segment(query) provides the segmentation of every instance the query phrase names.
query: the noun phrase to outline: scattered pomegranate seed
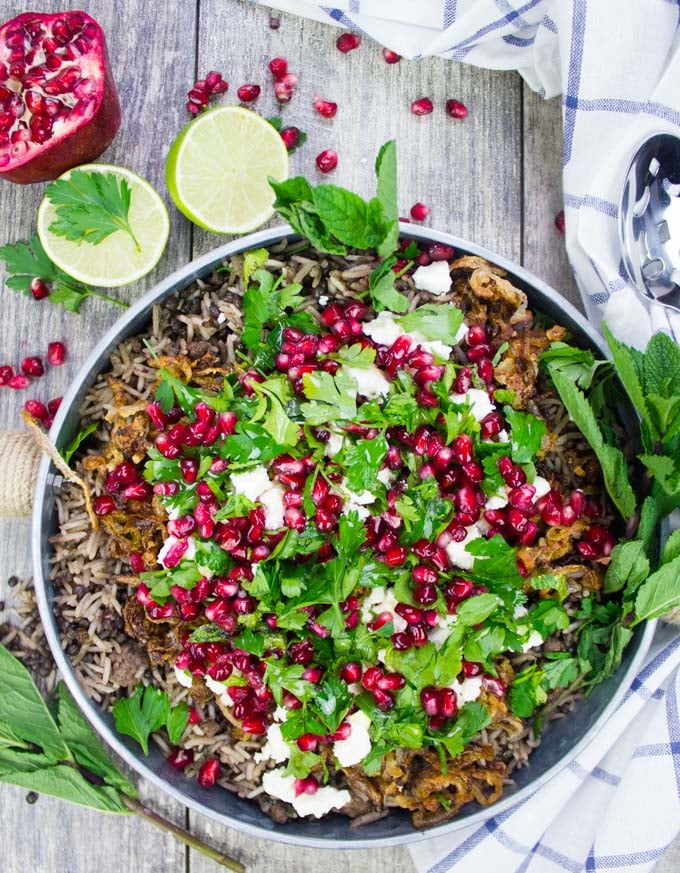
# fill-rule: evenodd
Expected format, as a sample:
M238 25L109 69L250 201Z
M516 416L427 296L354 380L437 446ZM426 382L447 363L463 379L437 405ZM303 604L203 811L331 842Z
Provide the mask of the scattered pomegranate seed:
M270 29L274 30L278 30L280 26L280 21L279 17L270 14L269 21L269 25Z
M44 375L44 366L41 359L36 356L24 358L21 362L21 371L27 376L36 377L40 377Z
M324 173L328 173L332 171L337 167L338 159L337 152L327 149L318 154L315 160L316 165L320 172Z
M93 508L96 516L102 517L116 511L116 505L113 497L106 495L99 495L93 499Z
M298 77L294 74L288 73L275 80L274 88L275 96L279 103L287 103L291 100L298 82Z
M274 79L278 79L286 75L288 66L286 58L280 57L275 57L269 63L269 68Z
M555 216L554 223L556 228L561 234L565 234L565 215L564 210L560 210Z
M424 97L413 101L411 104L411 113L417 116L429 115L433 110L433 105L431 99Z
M195 760L193 751L188 749L176 748L168 755L167 760L170 765L178 769L183 769Z
M47 419L49 415L47 407L42 402L35 400L29 400L24 404L23 408L28 414L42 422L43 422Z
M469 115L469 111L465 104L455 99L450 99L446 101L446 111L449 116L456 119L464 119Z
M66 356L66 347L62 342L56 341L48 344L47 360L51 366L59 366L63 364Z
M250 103L255 101L259 98L261 91L260 85L255 84L244 84L238 88L237 95L239 100L244 103Z
M339 51L346 54L347 53L358 48L361 43L361 37L355 33L347 32L339 36L336 41L336 46Z
M209 758L200 768L197 778L198 784L202 787L211 787L215 785L219 777L221 770L221 765L218 759L214 758Z
M32 296L35 300L40 300L50 296L50 291L45 281L37 276L30 281L29 289Z
M12 367L8 365L2 365L0 368L0 386L4 386L8 384L10 379L14 376L14 372Z
M6 384L11 388L17 390L22 390L27 388L31 383L31 379L27 376L22 374L18 374L13 376L8 380Z
M60 406L63 399L62 397L56 397L49 401L47 405L48 411L50 415L55 416Z
M321 115L326 118L330 118L334 117L337 111L337 103L325 100L317 95L315 95L313 103L314 109Z
M411 207L410 212L412 218L416 221L425 221L430 213L430 208L423 203L417 202Z
M390 64L394 64L398 63L401 59L401 55L387 48L382 48L382 54L384 59L386 63Z
M186 105L188 112L193 115L197 115L208 106L209 101L211 97L228 90L228 84L219 72L215 71L210 71L204 80L199 80L195 82L192 88L187 95L189 99Z

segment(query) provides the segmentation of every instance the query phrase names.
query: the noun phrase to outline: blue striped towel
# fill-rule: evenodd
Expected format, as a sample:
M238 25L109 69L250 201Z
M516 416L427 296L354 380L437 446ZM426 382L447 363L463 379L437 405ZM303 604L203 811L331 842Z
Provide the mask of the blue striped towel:
M658 305L642 305L625 275L618 238L618 205L627 167L634 152L645 137L654 132L680 132L680 0L476 0L336 0L331 6L304 0L267 0L266 5L357 31L411 59L437 55L493 69L517 70L532 88L547 97L562 94L564 126L564 192L567 252L589 316L598 325L603 315L619 338L642 349L653 331L663 330L680 340L680 316L670 319Z

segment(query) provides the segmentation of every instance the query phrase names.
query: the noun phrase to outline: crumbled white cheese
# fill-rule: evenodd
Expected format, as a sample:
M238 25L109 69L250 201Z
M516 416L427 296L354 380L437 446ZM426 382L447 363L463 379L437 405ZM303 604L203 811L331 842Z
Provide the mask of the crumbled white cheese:
M532 631L527 641L522 644L522 652L528 652L529 650L542 644L544 640L541 634L537 631Z
M495 411L495 407L489 399L487 391L479 389L472 388L465 394L452 394L450 397L451 401L457 404L468 404L472 415L476 420L480 422L490 413Z
M165 560L169 552L182 538L178 538L170 535L164 542L158 554L157 560L161 565L165 566ZM194 558L196 553L196 545L193 537L187 537L188 547L182 556L181 560L190 560Z
M462 707L465 703L476 700L480 695L482 687L482 676L466 678L461 682L454 680L449 687L455 691L459 708Z
M324 446L324 455L327 457L332 458L340 452L343 447L344 439L342 435L331 432L331 436Z
M345 373L356 381L357 385L357 393L362 395L369 399L375 399L389 395L391 384L377 367L374 364L367 368L353 367L345 365L343 369Z
M260 465L251 470L240 473L233 473L230 477L233 489L236 494L241 494L253 502L257 502L260 494L272 486L266 467Z
M381 345L390 346L400 337L405 335L409 336L414 345L418 345L424 350L429 352L442 360L448 360L452 351L452 347L438 340L428 341L423 334L417 331L408 332L402 329L395 319L394 315L387 311L383 311L373 320L363 325L363 332L377 343ZM458 341L456 336L454 342Z
M365 507L374 503L376 499L376 495L369 491L365 490L358 494L350 490L346 486L346 480L340 483L340 490L342 490L345 496L345 500L342 510L342 514L347 514L352 511L356 512L362 520L366 518L371 514Z
M526 616L529 613L526 607L522 605L519 605L514 607L513 613L513 617L516 619Z
M534 486L535 490L534 500L537 500L546 495L551 489L550 483L544 478L537 475L531 484Z
M396 613L395 609L399 601L396 598L392 589L388 589L382 585L371 590L362 603L361 610L361 617L364 623L368 623L384 612L392 613L395 633L405 630L407 626L405 619Z
M496 494L488 498L486 504L486 509L500 509L505 507L508 503L508 490L506 486L501 486Z
M446 294L450 291L452 283L449 266L446 261L437 261L425 266L419 266L413 274L412 278L417 289L427 291L438 296Z
M466 545L473 540L481 537L482 533L476 524L466 528L467 533L465 539L460 542L451 541L446 547L447 554L451 563L463 570L471 570L474 564L475 559L473 555L466 551Z
M282 763L288 760L290 756L290 747L283 738L279 724L271 723L267 730L267 740L261 750L254 755L254 761L259 762L271 759L276 763Z
M232 474L230 478L235 493L240 494L252 501L261 504L265 510L265 526L269 531L283 527L285 507L283 500L284 489L278 484L270 480L266 467L260 465L252 470L239 473Z
M328 304L329 300L329 299L328 295L320 295L318 298L318 302L319 306L324 307Z
M498 437L498 442L505 443L509 442L510 440L509 434L508 434L507 430L503 429L499 432Z
M389 488L397 478L397 472L386 467L378 471L376 475L376 479L387 487Z
M187 688L191 688L193 683L193 677L191 673L188 669L181 669L174 665L174 673L177 680L180 685Z
M283 769L275 769L264 773L262 779L262 785L266 793L292 805L299 816L312 815L316 818L321 818L333 809L340 809L350 801L351 797L349 791L336 789L330 786L319 787L316 793L295 795L295 776L283 776Z
M281 706L277 706L273 714L273 718L275 722L283 722L287 720L288 716L288 711L285 707Z
M357 711L345 719L351 724L351 732L347 739L336 741L333 746L333 753L342 767L350 767L362 761L371 750L371 743L368 730L370 723L370 719L363 711Z
M457 616L448 614L440 617L437 625L429 631L429 640L434 644L437 649L441 648L448 638L450 633L450 629L457 621Z
M227 685L226 681L218 681L207 675L206 675L204 680L206 685L219 699L222 704L227 706L231 706L233 702L231 698L227 693Z

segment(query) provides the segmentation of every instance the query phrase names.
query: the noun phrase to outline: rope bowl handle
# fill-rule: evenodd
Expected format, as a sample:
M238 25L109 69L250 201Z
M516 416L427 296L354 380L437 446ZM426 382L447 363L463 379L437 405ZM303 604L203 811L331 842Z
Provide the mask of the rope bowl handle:
M25 517L31 515L34 492L38 469L42 453L39 446L28 431L0 431L0 517Z

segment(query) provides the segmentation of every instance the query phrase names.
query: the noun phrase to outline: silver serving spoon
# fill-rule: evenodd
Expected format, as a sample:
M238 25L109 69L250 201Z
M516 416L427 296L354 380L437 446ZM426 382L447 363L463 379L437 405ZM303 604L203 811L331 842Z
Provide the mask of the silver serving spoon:
M656 134L644 141L633 158L627 173L619 209L619 233L625 268L633 284L642 296L680 313L680 139L670 134Z

